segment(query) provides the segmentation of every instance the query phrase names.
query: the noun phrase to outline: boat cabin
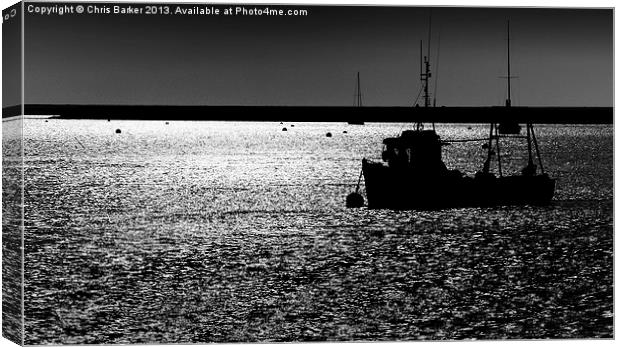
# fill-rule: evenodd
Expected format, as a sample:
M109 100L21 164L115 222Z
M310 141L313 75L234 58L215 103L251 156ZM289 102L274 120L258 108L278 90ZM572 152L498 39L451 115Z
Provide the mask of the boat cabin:
M384 149L382 155L383 161L387 162L390 168L401 169L409 169L421 174L427 174L431 175L444 173L448 170L442 160L441 142L439 137L434 130L405 130L399 137L383 139Z

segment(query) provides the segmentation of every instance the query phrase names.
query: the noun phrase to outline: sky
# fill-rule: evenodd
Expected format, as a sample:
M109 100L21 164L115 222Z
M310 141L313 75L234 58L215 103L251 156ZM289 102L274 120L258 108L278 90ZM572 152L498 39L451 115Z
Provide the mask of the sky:
M9 106L13 106L21 104L22 87L21 80L21 65L22 61L21 56L21 17L17 13L19 6L6 6L2 12L3 19L2 32L2 103L3 107ZM5 15L9 16L9 20L4 20ZM11 11L16 9L16 12Z
M420 39L428 44L429 17L431 21L431 91L439 106L484 106L503 105L506 97L506 75L507 21L510 20L511 63L513 106L613 106L613 14L611 10L470 8L429 7L313 6L270 6L270 8L308 9L308 16L207 16L169 15L165 16L86 14L44 15L25 13L25 102L57 104L218 105L353 106L355 97L356 73L360 72L364 106L412 106L420 90ZM222 11L230 6L213 5ZM247 9L259 6L246 4ZM182 4L183 9L194 5Z

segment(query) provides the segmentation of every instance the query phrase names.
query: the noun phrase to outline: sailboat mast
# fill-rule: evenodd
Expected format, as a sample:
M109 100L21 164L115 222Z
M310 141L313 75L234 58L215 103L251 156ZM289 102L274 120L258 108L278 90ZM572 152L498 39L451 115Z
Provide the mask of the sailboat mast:
M356 106L361 108L362 104L361 84L360 82L360 74L358 70L357 75L356 94Z

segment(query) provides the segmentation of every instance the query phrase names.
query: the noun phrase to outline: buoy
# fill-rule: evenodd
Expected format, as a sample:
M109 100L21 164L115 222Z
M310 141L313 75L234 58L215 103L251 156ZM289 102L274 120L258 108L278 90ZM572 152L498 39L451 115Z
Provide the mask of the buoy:
M345 131L343 131L343 134L347 134L348 133L345 129Z
M49 120L45 120L46 124L48 121Z
M361 194L357 193L352 193L347 196L346 201L346 207L349 208L359 208L364 206L364 199Z
M280 122L280 125L284 124L282 123L284 122Z
M118 134L122 133L121 132L121 130L120 129L116 129L115 133L116 132Z
M296 125L292 124L289 126L293 127Z
M468 126L467 129L470 130L473 128L470 126Z
M329 131L326 135L326 137L332 137L332 133L330 132Z
M170 124L168 123L170 122L165 122L166 125Z
M110 122L112 120L109 119L106 121Z
M287 131L287 128L285 127L281 129L283 130L281 131Z

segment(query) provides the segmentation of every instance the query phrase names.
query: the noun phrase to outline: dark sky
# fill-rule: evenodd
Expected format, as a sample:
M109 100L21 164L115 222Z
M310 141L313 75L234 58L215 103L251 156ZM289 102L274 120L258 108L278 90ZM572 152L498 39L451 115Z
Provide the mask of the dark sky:
M3 9L2 13L2 17L9 16L9 20L3 20L2 31L2 107L13 106L21 104L22 89L21 76L22 78L21 39L22 18L19 14L22 7L18 4Z
M308 16L302 17L94 15L45 16L25 14L25 103L223 105L353 105L356 72L360 71L365 105L377 106L411 106L419 92L419 41L427 39L429 15L432 11L432 71L439 76L432 79L431 92L437 87L437 104L449 106L483 106L504 104L507 80L498 78L506 74L506 21L510 18L512 72L520 78L513 79L513 104L524 106L611 106L613 102L613 19L611 10L444 8L398 7L338 7L280 6L309 10ZM217 5L221 10L229 6Z

